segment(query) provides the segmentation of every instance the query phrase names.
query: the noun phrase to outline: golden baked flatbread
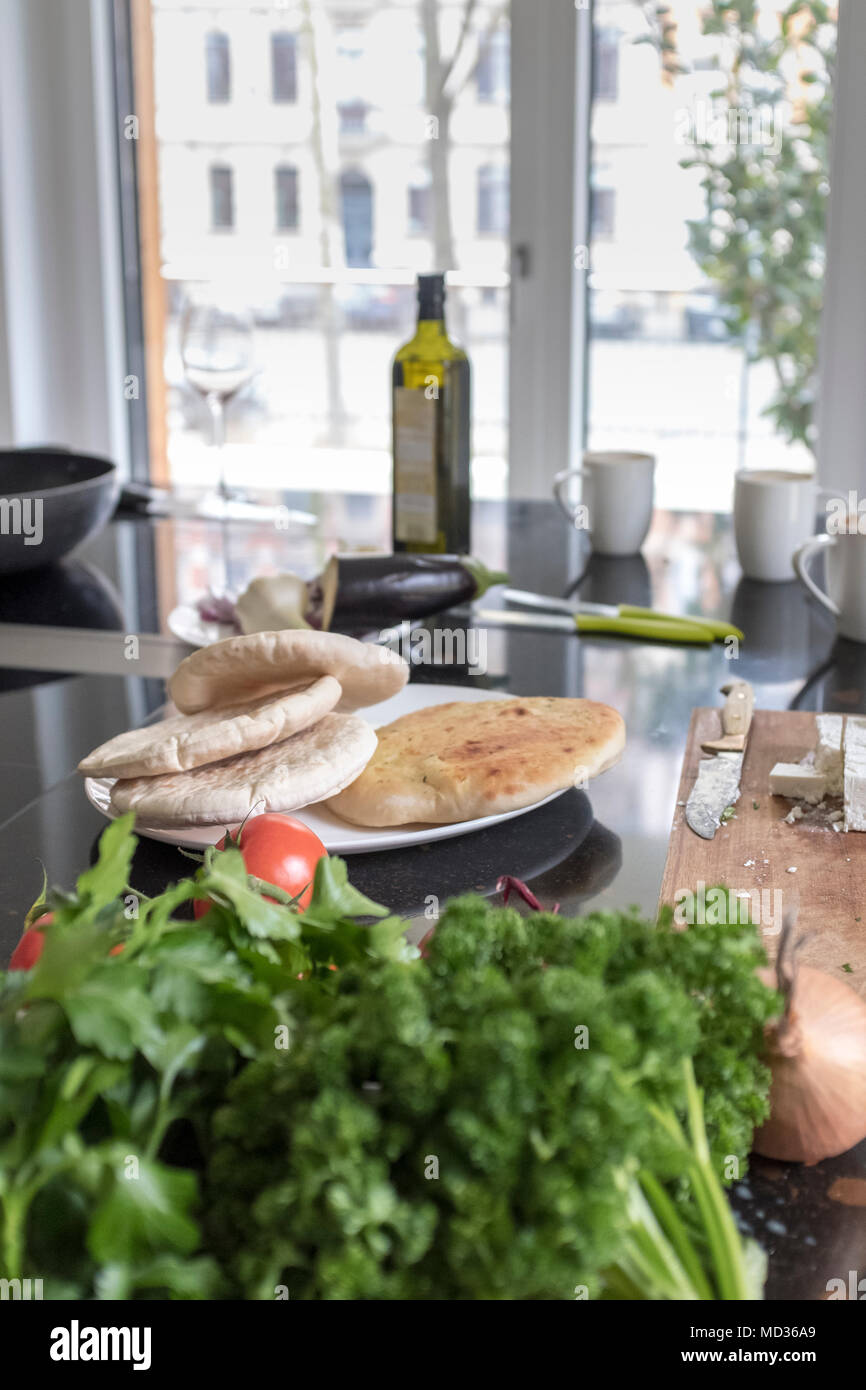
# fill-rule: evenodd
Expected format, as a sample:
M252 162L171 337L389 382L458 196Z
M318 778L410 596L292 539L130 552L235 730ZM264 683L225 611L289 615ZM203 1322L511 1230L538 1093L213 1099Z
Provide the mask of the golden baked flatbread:
M620 714L606 705L582 699L519 698L504 700L439 704L413 712L378 730L378 749L358 779L327 803L343 819L361 826L381 827L415 823L452 823L510 811L535 804L549 795L597 776L618 760L625 744L625 726Z
M408 681L409 665L391 649L339 634L306 630L285 630L232 637L198 650L182 661L169 682L169 692L177 708L187 714L244 700L253 700L326 674L335 677L343 688L340 710L353 710L378 703L398 693Z
M334 677L323 676L295 690L192 715L178 715L119 734L96 749L78 764L78 771L86 776L123 778L150 777L189 770L278 743L309 727L335 708L341 697L341 687Z

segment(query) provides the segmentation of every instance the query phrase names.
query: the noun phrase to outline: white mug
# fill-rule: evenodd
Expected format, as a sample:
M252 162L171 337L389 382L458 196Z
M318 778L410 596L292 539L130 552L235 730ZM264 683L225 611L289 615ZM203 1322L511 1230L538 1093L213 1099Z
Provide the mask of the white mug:
M866 643L866 536L855 530L847 533L831 535L825 534L815 536L797 549L793 557L794 571L811 594L837 618L837 628L840 635L856 642ZM827 556L827 579L829 594L821 590L809 572L810 560L823 551Z
M583 468L564 470L555 476L553 490L557 503L573 525L589 531L592 547L597 554L609 556L632 556L639 553L650 527L653 509L655 458L649 454L614 452L586 452L583 456ZM565 497L566 486L574 476L585 479L583 502L575 508Z
M816 500L826 489L819 489L812 474L772 470L741 470L735 475L734 524L737 553L744 575L750 579L766 582L781 582L793 579L792 552L807 538L815 534Z

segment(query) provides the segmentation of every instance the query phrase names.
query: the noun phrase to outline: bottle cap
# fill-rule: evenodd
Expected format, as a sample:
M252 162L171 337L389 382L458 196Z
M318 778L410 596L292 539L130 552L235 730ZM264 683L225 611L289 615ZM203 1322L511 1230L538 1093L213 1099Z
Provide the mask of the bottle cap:
M445 274L438 273L418 275L418 294L419 316L422 319L438 320L444 317L444 308L446 296Z

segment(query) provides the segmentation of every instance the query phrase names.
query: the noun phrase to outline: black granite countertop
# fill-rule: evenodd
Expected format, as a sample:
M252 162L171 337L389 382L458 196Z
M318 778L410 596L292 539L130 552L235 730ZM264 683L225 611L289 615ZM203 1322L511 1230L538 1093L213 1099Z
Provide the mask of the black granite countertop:
M50 881L68 885L91 859L104 821L86 799L74 766L95 745L154 714L165 698L162 680L137 673L134 659L127 675L20 669L13 626L47 628L40 668L63 660L48 628L90 629L116 635L118 647L131 636L170 634L169 615L176 606L192 602L210 585L238 590L256 573L283 568L313 575L336 546L387 546L389 517L385 498L308 495L284 499L315 514L317 525L281 530L272 525L138 519L116 520L81 555L51 570L0 582L0 956L7 959L42 880L42 863ZM403 912L415 940L426 930L425 902L470 889L492 894L502 872L523 877L543 903L559 901L564 911L637 904L650 915L656 909L691 709L716 703L733 667L720 644L709 649L490 628L480 672L418 664L411 678L508 690L514 694L583 696L614 705L625 717L629 741L623 761L585 792L574 791L512 822L438 844L352 857L351 876L361 890ZM710 514L658 513L643 556L622 561L591 557L551 502L482 502L474 508L473 548L490 566L507 568L514 586L605 603L630 602L671 612L729 616L747 633L734 672L754 685L758 707L866 711L866 648L836 639L831 621L794 582L769 586L744 580L737 566L729 519ZM866 1269L866 1143L842 1158L807 1170L757 1161L735 1194L736 1208L770 1253L769 1298L824 1298L828 1280ZM134 883L151 893L187 869L174 847L142 840L134 867Z

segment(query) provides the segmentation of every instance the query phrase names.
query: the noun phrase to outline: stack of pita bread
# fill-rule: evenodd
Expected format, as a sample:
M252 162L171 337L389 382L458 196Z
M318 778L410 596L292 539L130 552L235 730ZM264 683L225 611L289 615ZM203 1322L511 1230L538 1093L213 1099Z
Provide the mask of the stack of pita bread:
M252 810L289 812L334 796L357 778L376 751L377 734L355 711L394 696L405 686L409 672L406 662L392 650L333 633L288 630L233 637L195 652L181 663L169 684L169 694L180 713L156 724L123 733L100 746L78 765L85 776L116 779L111 791L111 807L116 814L134 810L143 823L156 827L232 824L242 821Z

